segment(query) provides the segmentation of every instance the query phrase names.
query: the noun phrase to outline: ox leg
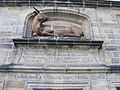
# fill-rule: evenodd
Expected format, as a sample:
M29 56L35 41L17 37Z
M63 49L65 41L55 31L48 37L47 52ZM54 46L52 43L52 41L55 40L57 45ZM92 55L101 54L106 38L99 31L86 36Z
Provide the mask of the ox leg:
M54 36L54 34L52 33L43 31L42 34L42 36Z
M76 34L72 33L74 34L69 33L65 33L64 35L63 33L63 37L82 37L80 35Z

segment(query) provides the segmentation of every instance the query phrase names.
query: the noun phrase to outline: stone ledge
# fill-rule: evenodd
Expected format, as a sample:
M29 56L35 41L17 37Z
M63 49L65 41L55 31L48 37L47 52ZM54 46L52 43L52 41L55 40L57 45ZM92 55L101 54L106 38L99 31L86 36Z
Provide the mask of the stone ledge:
M54 38L49 39L48 37L48 39L34 38L15 38L17 39L13 39L13 41L16 46L21 45L30 45L34 44L43 45L67 45L71 46L75 45L84 46L89 46L93 48L98 48L98 49L102 48L103 41L89 40L85 40L72 38L68 39L70 38L57 39L59 38L54 39Z
M109 66L111 71L111 72L116 73L120 72L120 65L111 65Z
M0 72L8 72L19 73L17 72L24 73L73 73L71 74L75 73L73 74L78 73L106 73L111 72L111 69L107 66L103 64L89 65L87 65L79 67L74 67L76 68L72 67L74 68L70 67L72 68L64 67L42 67L33 65L29 65L17 64L12 63L10 64L5 64L0 66Z

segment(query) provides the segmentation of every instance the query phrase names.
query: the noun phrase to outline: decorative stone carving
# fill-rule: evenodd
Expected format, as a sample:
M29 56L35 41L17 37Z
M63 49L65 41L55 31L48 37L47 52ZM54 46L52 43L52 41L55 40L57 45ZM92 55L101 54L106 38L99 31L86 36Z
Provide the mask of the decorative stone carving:
M32 35L35 36L56 36L71 37L77 37L81 38L81 36L84 36L83 32L81 30L78 26L72 26L68 27L68 29L61 30L54 32L56 30L46 29L45 31L43 23L47 21L48 21L48 17L42 13L40 13L40 11L35 8L33 8L37 11L33 11L36 13L34 14L38 14L34 17L32 25Z
M35 9L37 8L33 8L37 11L33 11L36 13L34 14L37 14L34 18L32 25L32 32L33 36L53 36L53 30L46 30L48 31L44 30L44 28L43 23L48 20L48 17L41 13L37 10Z

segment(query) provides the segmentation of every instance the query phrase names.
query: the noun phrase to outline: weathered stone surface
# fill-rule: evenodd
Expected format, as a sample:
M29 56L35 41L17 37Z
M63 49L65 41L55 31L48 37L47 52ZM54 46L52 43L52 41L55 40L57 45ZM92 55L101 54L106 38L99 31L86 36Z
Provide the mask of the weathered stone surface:
M4 81L0 81L0 90L2 90L2 89L4 85Z
M87 8L86 10L85 8L85 13L90 16L91 20L92 18L91 24L94 26L90 27L93 28L93 32L89 33L89 34L93 33L95 39L101 39L100 35L103 34L102 29L104 29L104 37L106 38L105 45L109 45L113 44L114 45L118 45L119 43L119 32L118 34L119 29L118 29L114 29L117 27L118 28L117 25L119 22L117 22L117 18L118 20L119 21L119 11L117 9L115 10L99 8L96 9L92 8L91 9ZM13 37L11 36L18 37L22 37L22 29L23 31L25 17L33 10L32 7L29 7L29 8L25 6L26 7L5 7L0 10L1 11L0 16L1 16L0 19L4 22L0 22L0 27L2 28L1 35L0 34L1 40L0 38L1 43L10 43L13 41L3 38L6 37ZM75 53L70 53L75 55L75 57L65 55L67 56L65 56L67 60L69 57L69 60L63 61L66 60L62 57L64 56L55 56L57 57L53 56L55 55L47 57L52 59L55 58L57 58L53 60L62 60L59 62L64 62L68 63L68 61L71 62L77 62L76 60L79 59L80 63L85 62L87 63L96 62L94 59L92 60L94 57L90 57L92 58L88 60L84 58L82 59L83 55L82 57L79 55ZM23 55L21 59L26 60L24 61L34 60L33 61L34 62L36 61L41 62L38 60L42 57L38 56L32 55L33 53L29 54L31 55ZM3 46L2 44L1 47L1 48L5 48L10 49L13 47L9 45L7 45ZM103 25L108 24L109 24L108 27L101 27L98 25L102 25L99 23L103 23ZM114 53L114 56L111 56L111 58L114 57L118 56L118 55ZM9 20L5 18L7 17L10 18L9 21L9 23L5 21ZM111 29L110 27L113 27L114 25L116 26L113 30L113 28ZM113 38L118 40L114 41L113 41ZM75 61L72 61L72 59L76 59ZM79 9L82 11L82 8ZM109 12L109 14L107 13L105 12ZM97 25L94 25L95 23ZM35 60L32 59L35 58L37 59L33 59ZM32 61L31 61L31 62L32 65ZM116 16L117 13L117 17ZM18 16L18 20L17 18ZM4 33L3 31L4 29ZM67 51L66 53L68 53ZM10 57L12 57L11 55ZM71 61L70 59L71 57ZM31 56L31 59L30 58Z
M4 87L9 88L24 88L25 86L25 82L23 81L7 81L6 84L6 86Z
M21 7L0 7L0 64L1 66L7 63L23 64L28 65L28 63L32 67L36 65L36 66L47 67L54 67L54 69L57 67L74 67L74 69L76 69L82 65L102 64L113 65L119 65L120 63L120 12L119 8L96 8L80 8L80 13L82 13L87 14L90 18L90 23L85 24L81 26L83 29L85 33L86 39L100 40L104 40L103 48L100 50L87 48L73 47L59 47L51 46L47 47L46 45L40 46L35 46L31 45L20 47L15 47L12 41L12 38L20 37L21 38L22 37L25 19L26 16L33 11L33 7L23 6ZM25 90L25 83L30 81L33 82L42 82L47 83L45 82L56 83L71 83L69 82L77 83L75 82L82 83L88 83L86 87L85 86L85 90L91 90L89 89L96 90L116 90L116 85L120 85L119 83L120 79L120 75L119 73L115 74L116 73L110 74L112 73L107 74L101 73L92 73L70 74L66 74L58 73L60 74L48 73L7 73L5 74L1 73L0 76L0 90L2 90L3 86L4 86L3 82L5 82L5 90ZM54 27L56 26L52 27L52 28L56 29L66 29L63 27ZM70 10L75 10L77 11L75 7L70 7ZM67 6L63 9L61 6L61 10L62 9L68 10ZM44 7L40 8L38 5L38 8L42 9L46 9L46 7ZM49 7L50 10L50 8L54 9L53 7ZM49 26L46 28L51 28ZM61 23L64 24L66 23Z
M48 50L46 46L46 48L42 48L42 47L39 49L24 49L22 52L22 56L18 56L20 57L19 62L19 63L23 64L38 65L40 65L38 64L47 66L52 65L50 66L54 65L52 66L57 65L55 66L60 65L80 65L85 64L83 65L88 64L97 64L96 60L94 55L97 55L97 53L93 54L95 53L91 50L81 50L78 48L74 49L76 48L72 49L68 47L69 48L50 48L50 46ZM99 57L98 60L99 62Z
M25 90L25 88L5 88L5 90ZM3 90L2 88L1 90Z
M88 80L92 81L92 79L94 84L94 80L96 82L100 80L102 82L103 81L104 83L104 79L106 82L106 79L111 80L117 80L118 79L119 81L120 76L119 78L120 75L118 74L90 74L92 73L88 74L43 74L45 73L41 74L37 74L33 73L32 74L28 73L9 73L8 76L8 80L28 80L26 81L31 80L41 81L39 80L44 81L48 81L57 80L58 81L62 79L65 81L75 81ZM117 77L114 75L119 75Z

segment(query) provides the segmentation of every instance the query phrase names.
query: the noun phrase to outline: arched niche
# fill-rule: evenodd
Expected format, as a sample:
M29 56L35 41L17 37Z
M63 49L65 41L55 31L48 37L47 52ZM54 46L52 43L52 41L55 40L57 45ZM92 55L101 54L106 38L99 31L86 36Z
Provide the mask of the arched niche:
M73 25L73 26L77 25L76 26L80 27L85 34L88 38L89 40L91 36L90 31L90 18L86 15L82 13L78 13L73 11L66 10L68 11L57 9L58 10L49 9L51 10L46 10L42 11L47 17L48 15L49 20L44 23L45 27L45 28L49 28L53 29L53 28L58 26L58 29L60 26L60 28L64 27L68 27ZM31 13L27 15L25 20L23 33L23 37L28 38L32 37L32 23L35 16L34 13Z
M64 37L54 36L55 37L51 36L47 37L43 36L37 37L34 38L32 35L32 23L35 16L34 13L31 13L27 15L25 20L23 34L23 38L17 38L13 39L13 41L15 45L16 46L27 45L31 45L29 46L34 45L32 46L37 45L60 45L64 46L62 45L75 46L73 45L78 46L82 46L83 49L84 45L86 49L86 47L89 48L96 48L94 49L98 48L98 49L102 48L103 41L97 40L92 39L94 38L90 38L92 37L92 33L93 33L91 28L91 24L90 24L91 22L89 17L85 14L72 11L68 10L67 11L58 9L56 10L51 9L49 10L45 10L41 11L47 16L48 16L49 20L44 23L45 28L52 28L50 29L54 28L55 31L60 27L60 31L62 26L68 27L72 25L74 26L75 25L79 26L81 28L85 35L83 39L79 38L81 39L74 37L76 38L66 37L68 38ZM55 29L56 25L57 27L57 29Z

